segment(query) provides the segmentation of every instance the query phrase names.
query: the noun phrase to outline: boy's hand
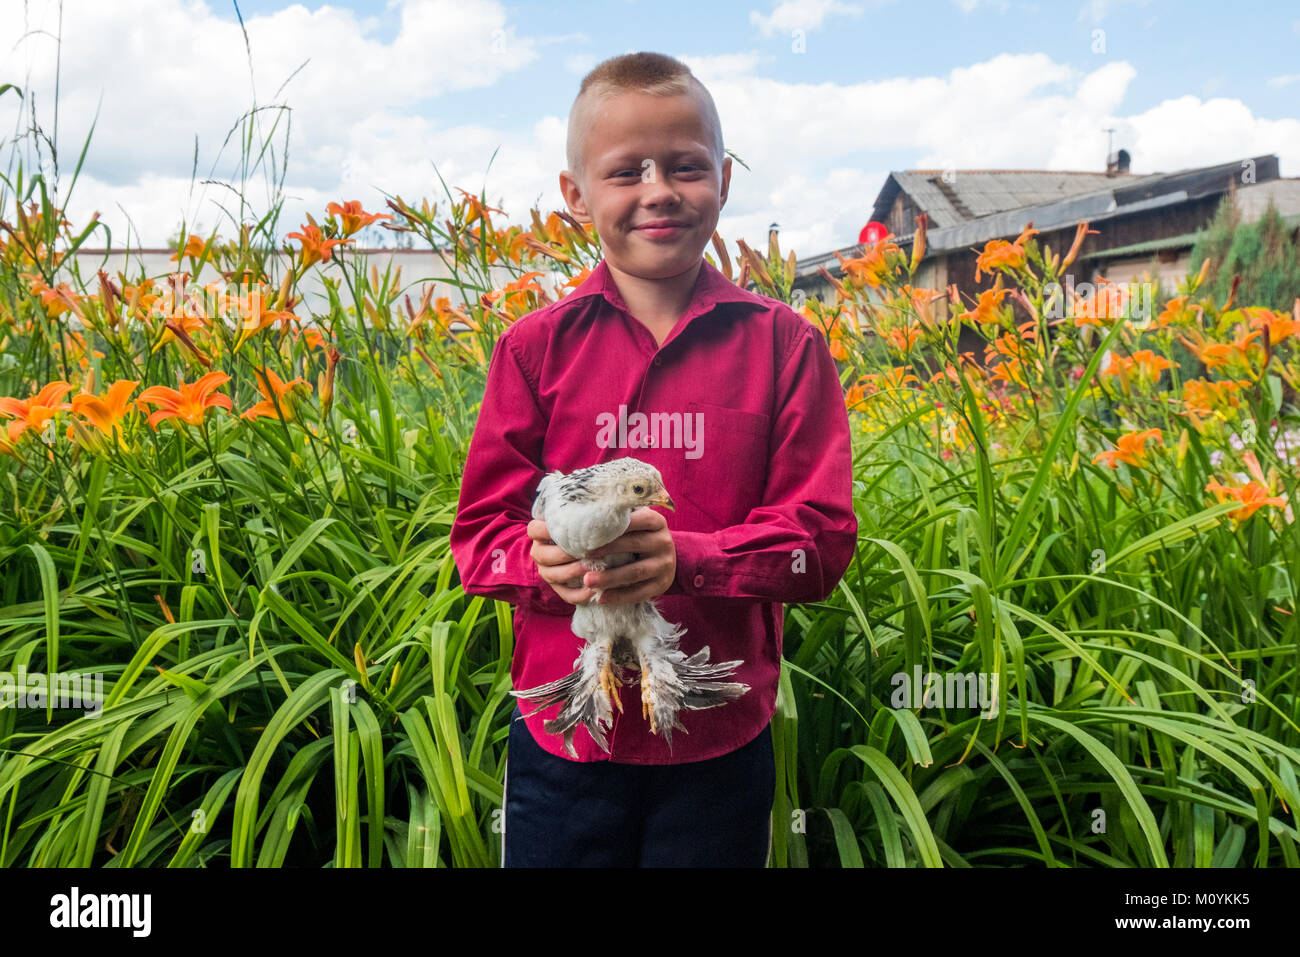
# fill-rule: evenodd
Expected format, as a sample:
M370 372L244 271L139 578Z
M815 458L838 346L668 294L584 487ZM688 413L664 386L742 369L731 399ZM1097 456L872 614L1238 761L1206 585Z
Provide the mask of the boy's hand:
M581 604L590 599L594 593L594 589L583 586L582 577L586 570L580 561L569 555L549 538L545 521L541 519L532 519L525 530L533 542L530 555L538 567L539 576L550 585L559 596L570 604Z
M533 541L531 556L538 566L539 575L569 604L578 604L588 601L597 589L605 589L601 604L634 603L647 600L665 592L675 578L676 568L675 546L663 515L648 507L633 509L628 530L617 539L594 551L590 557L597 558L616 552L633 552L639 559L602 572L589 571L547 537L546 522L534 518L527 527L527 533Z
M665 592L674 580L676 572L676 549L664 516L650 507L641 507L631 511L631 521L627 531L617 539L593 551L589 557L597 559L616 552L632 552L636 560L601 572L589 571L585 573L584 584L594 589L604 589L601 604L625 604L645 601Z

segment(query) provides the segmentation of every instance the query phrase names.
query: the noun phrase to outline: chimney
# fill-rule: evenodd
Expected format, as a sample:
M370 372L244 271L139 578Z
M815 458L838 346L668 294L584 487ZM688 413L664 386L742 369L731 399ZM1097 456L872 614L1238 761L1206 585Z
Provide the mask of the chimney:
M1122 174L1128 174L1130 171L1131 157L1127 150L1121 149L1108 157L1106 175L1111 176Z

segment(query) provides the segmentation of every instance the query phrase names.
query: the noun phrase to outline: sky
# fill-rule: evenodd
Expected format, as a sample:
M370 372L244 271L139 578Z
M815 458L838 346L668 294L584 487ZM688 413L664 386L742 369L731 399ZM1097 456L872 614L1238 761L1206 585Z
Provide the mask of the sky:
M58 151L58 192L69 219L80 226L97 210L115 245L159 247L185 222L191 231L233 235L232 215L245 219L265 213L269 194L265 169L241 180L238 123L251 108L285 175L281 237L333 201L359 199L368 211L383 211L385 194L446 205L444 186L485 194L515 222L528 222L528 208L564 209L558 185L569 108L584 74L604 58L640 49L670 54L688 63L718 104L726 147L749 168L734 163L730 195L717 228L725 240L764 244L770 223L779 224L783 250L811 256L854 243L890 170L914 168L1104 170L1109 135L1132 155L1133 173L1168 171L1276 153L1284 176L1300 176L1300 4L1278 0L1237 6L1172 0L788 0L784 2L498 2L494 0L348 0L332 3L250 0L0 0L0 81L22 89L0 94L0 170L12 182L21 158L29 174L37 158L30 113ZM13 191L0 182L1 217L12 218ZM251 206L241 215L232 187L241 184ZM90 144L74 188L71 176L88 135Z

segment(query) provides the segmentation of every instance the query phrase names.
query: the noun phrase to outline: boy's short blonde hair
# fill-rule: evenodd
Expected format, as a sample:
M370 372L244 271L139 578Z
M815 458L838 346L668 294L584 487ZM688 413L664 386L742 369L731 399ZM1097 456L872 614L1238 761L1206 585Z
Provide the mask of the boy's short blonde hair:
M637 52L614 57L602 61L585 76L570 111L566 145L566 158L569 172L581 183L583 176L583 150L585 133L602 101L623 92L639 92L658 96L693 95L697 97L706 122L713 132L716 161L722 164L724 149L720 120L713 100L707 89L681 61L666 55L650 52Z

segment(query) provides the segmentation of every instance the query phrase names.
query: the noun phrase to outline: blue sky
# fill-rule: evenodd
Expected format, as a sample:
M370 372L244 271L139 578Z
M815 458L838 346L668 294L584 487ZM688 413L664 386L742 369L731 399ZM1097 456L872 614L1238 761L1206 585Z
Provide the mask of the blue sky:
M521 220L532 203L558 208L564 121L582 75L602 58L639 48L683 58L709 87L720 109L726 142L752 169L736 169L719 230L725 238L761 241L771 220L781 223L784 244L807 256L853 242L888 171L919 167L1101 169L1109 126L1132 155L1134 172L1187 168L1274 151L1286 176L1300 176L1300 3L1265 2L1230 8L1206 2L1103 0L1022 3L1015 0L682 2L499 3L492 0L360 0L332 4L241 0L253 47L258 101L292 108L285 231L332 200L360 198L369 210L382 208L381 191L438 198L434 163L451 184L487 192ZM121 239L129 215L139 242L159 245L181 219L230 233L214 203L222 189L189 187L196 135L202 173L230 179L235 152L220 141L251 100L248 67L231 0L65 0L58 131L63 154L75 153L98 107L101 112L85 170L68 209L83 222L96 209ZM53 93L56 0L12 0L0 0L8 12L0 26L0 78L35 92L45 126ZM0 98L0 136L14 135L16 97Z

